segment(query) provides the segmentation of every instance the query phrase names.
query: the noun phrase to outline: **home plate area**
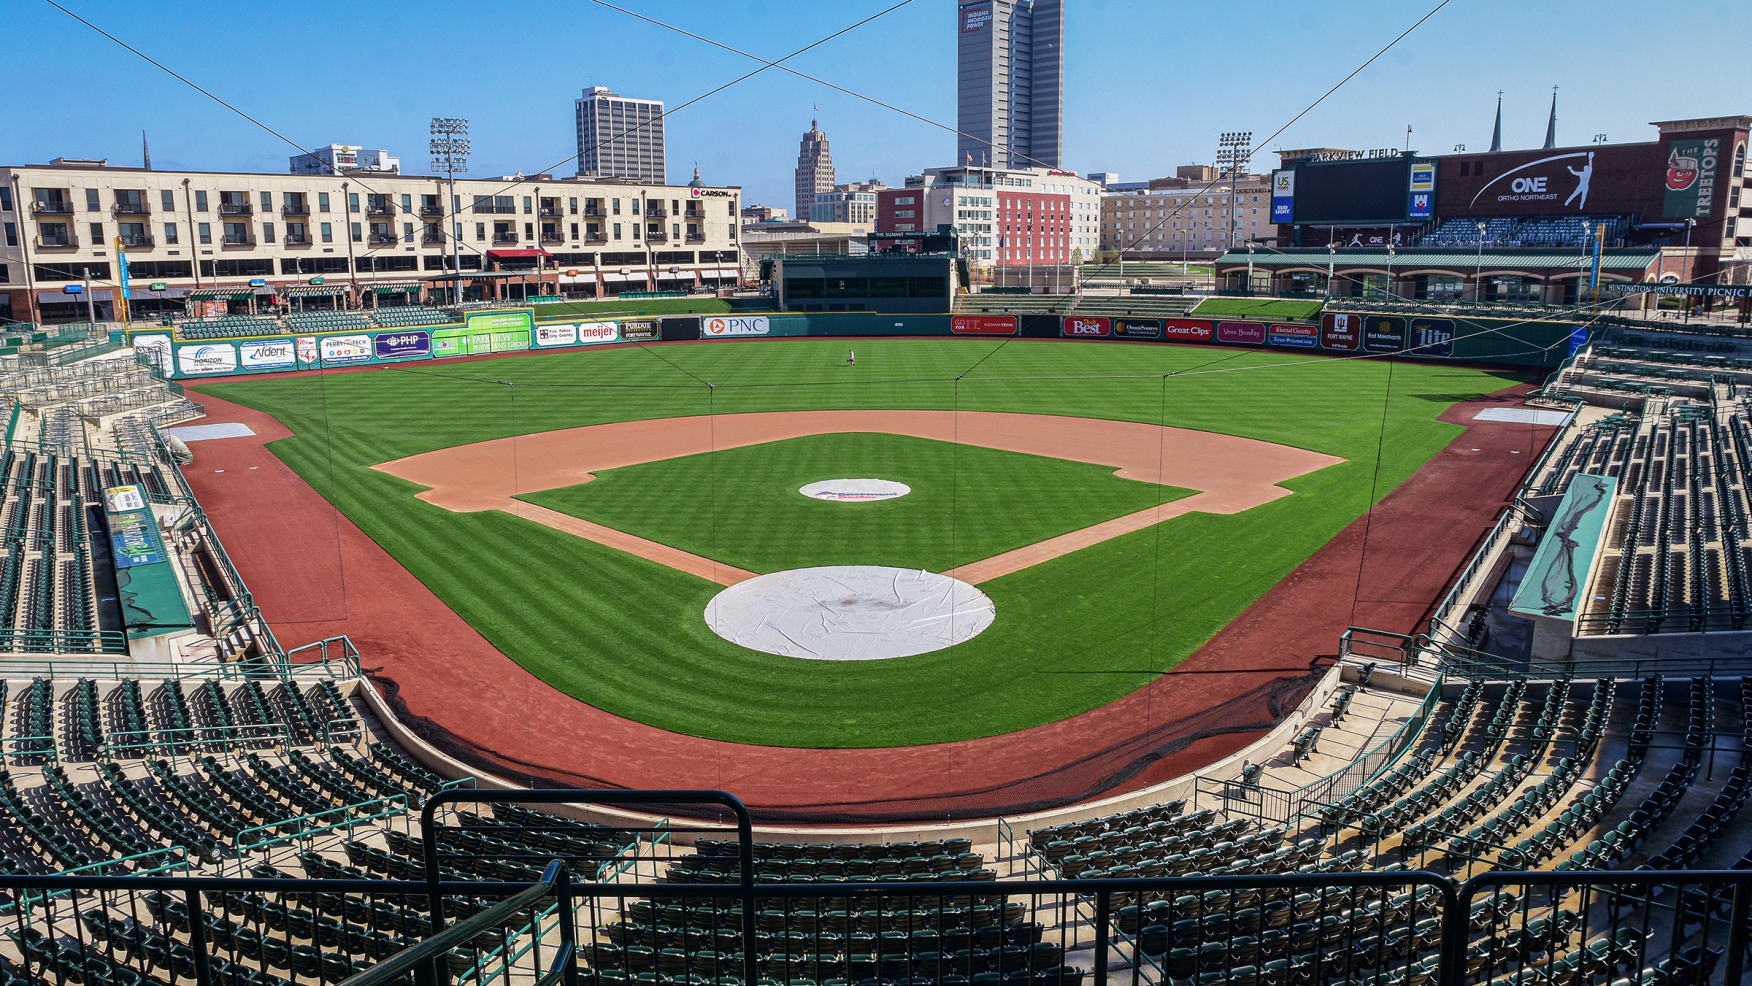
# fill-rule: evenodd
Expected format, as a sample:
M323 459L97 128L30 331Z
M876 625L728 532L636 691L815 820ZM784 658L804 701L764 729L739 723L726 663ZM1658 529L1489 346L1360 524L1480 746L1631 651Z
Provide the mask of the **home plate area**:
M735 644L765 653L805 659L841 661L879 660L928 653L962 643L983 632L995 619L995 605L984 592L959 579L931 572L880 566L828 566L781 571L744 580L718 593L705 608L705 621L713 632Z

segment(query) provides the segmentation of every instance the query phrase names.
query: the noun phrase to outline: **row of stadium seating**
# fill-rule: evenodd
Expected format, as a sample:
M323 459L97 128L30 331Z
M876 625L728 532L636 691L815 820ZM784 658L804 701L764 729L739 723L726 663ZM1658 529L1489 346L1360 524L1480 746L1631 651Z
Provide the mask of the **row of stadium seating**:
M1569 216L1520 219L1508 217L1492 217L1482 220L1468 216L1445 219L1419 237L1415 245L1426 247L1460 247L1484 245L1518 247L1582 247L1592 242L1602 224L1606 229L1605 242L1621 239L1628 231L1631 223L1624 216ZM1486 226L1482 232L1478 229L1481 221Z
M1650 402L1639 416L1627 412L1608 415L1569 432L1531 488L1544 496L1565 494L1578 475L1599 475L1618 479L1616 509L1590 599L1582 618L1583 632L1694 632L1710 629L1741 629L1752 616L1752 548L1748 543L1752 496L1746 480L1752 461L1752 420L1738 400L1712 400L1711 404L1676 400Z
M210 318L178 320L173 328L178 339L193 341L239 338L256 338L291 334L343 331L367 331L379 328L397 328L456 323L462 318L456 310L423 306L396 306L372 309L317 310L294 312L284 316L260 315L229 315Z
M1183 316L1201 299L1197 296L1159 296L1137 295L1113 296L1090 294L1060 295L1021 295L992 293L959 295L954 300L953 311L960 313L1046 314L1063 315L1117 316L1172 318Z

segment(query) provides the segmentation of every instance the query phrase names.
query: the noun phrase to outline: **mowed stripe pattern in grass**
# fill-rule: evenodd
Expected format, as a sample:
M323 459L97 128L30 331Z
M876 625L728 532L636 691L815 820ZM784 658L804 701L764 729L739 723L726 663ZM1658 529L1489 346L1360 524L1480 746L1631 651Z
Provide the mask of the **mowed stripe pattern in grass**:
M522 495L522 499L758 573L828 565L878 565L942 571L1167 502L1192 491L1118 478L1108 467L890 434L849 433L811 436L607 470L587 484ZM798 492L803 485L822 480L869 477L907 483L913 492L893 500L851 503L812 500Z
M752 743L801 746L905 746L990 735L1061 719L1113 701L1184 658L1366 508L1381 448L1378 495L1385 496L1459 431L1435 418L1454 401L1499 389L1515 378L1454 366L1406 364L1387 363L1208 348L1043 341L859 339L857 367L844 367L845 340L722 342L535 354L495 360L212 385L217 395L273 413L297 434L272 449L495 645L554 686L608 711L676 731ZM414 499L417 487L369 468L374 463L464 443L618 420L711 413L860 407L982 410L1080 415L1205 429L1313 449L1348 461L1284 484L1296 494L1230 517L1191 514L981 585L997 605L998 621L979 638L950 650L889 662L805 662L738 649L710 633L700 616L718 586L502 513L454 514Z

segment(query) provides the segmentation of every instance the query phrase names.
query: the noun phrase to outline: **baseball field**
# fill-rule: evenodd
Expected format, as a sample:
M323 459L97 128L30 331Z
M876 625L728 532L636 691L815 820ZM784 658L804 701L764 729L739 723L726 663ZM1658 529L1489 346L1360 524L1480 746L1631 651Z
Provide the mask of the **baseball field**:
M816 747L906 746L988 736L1059 720L1108 704L1172 668L1448 443L1460 429L1437 419L1451 404L1504 388L1505 375L1458 367L1183 347L1044 341L861 339L851 367L843 339L616 347L208 385L199 389L273 415L294 433L271 450L504 654L561 691L608 712L679 733L761 745ZM714 634L701 617L716 594L743 577L821 565L880 565L955 573L989 596L997 617L980 636L943 650L888 661L809 661L746 649ZM906 483L909 496L873 504L820 502L798 494L802 485L854 476Z

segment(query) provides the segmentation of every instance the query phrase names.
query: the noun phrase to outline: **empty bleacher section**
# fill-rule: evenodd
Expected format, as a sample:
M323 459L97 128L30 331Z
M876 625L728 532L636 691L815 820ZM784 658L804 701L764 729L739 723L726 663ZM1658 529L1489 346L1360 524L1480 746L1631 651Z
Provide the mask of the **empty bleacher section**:
M1531 489L1541 496L1562 495L1579 474L1609 476L1619 481L1610 524L1585 610L1577 619L1577 634L1639 634L1746 630L1752 611L1747 523L1752 510L1746 470L1752 463L1752 423L1743 398L1717 400L1712 393L1704 401L1658 397L1648 400L1640 410L1590 415L1589 422L1569 430L1544 471L1532 478Z
M314 311L293 313L285 318L286 331L294 332L322 332L368 330L375 327L367 314L361 311L338 310L334 311Z
M285 332L274 318L264 316L227 315L211 318L184 320L175 326L177 337L193 341L243 337L255 337L279 335Z
M458 322L459 315L455 310L422 306L398 306L394 307L374 309L368 313L372 322L382 328L412 327Z
M992 293L986 294L957 295L954 300L954 311L973 313L991 312L996 313L1129 316L1144 317L1182 317L1201 299L1197 296L1159 295L1020 295Z
M1506 217L1473 218L1469 217L1443 219L1423 234L1415 245L1429 247L1459 247L1485 245L1495 247L1585 247L1605 227L1604 241L1609 244L1622 239L1634 224L1630 217L1610 215L1606 216L1565 216L1522 219Z
M194 341L281 336L296 333L313 333L454 324L461 320L461 313L455 309L416 305L377 308L297 311L287 314L225 315L206 318L175 319L172 330L179 340Z

